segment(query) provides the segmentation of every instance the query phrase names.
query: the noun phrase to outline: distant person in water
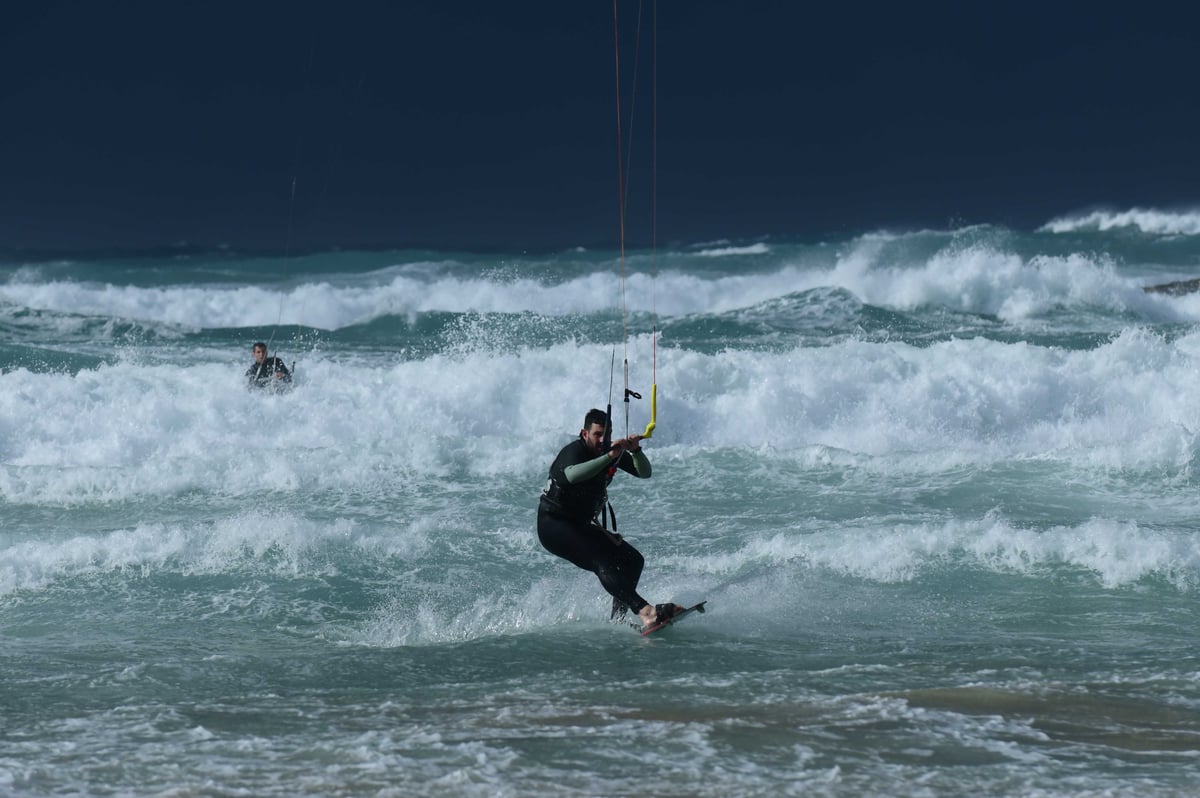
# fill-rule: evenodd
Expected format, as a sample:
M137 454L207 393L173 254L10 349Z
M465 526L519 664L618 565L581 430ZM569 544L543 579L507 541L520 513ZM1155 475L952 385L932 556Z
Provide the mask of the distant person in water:
M550 467L548 481L539 503L537 526L539 540L545 549L585 570L595 573L604 589L613 597L612 619L622 619L628 610L633 610L645 626L672 616L682 608L674 604L650 605L636 590L644 564L644 556L616 532L615 516L607 502L607 486L618 469L640 478L651 477L651 464L641 448L642 435L633 435L604 445L612 432L608 415L603 410L591 409L586 415L579 437L561 450ZM601 523L601 514L612 517L611 529Z
M292 380L291 373L281 359L277 357L268 357L267 346L265 342L256 342L253 346L253 356L255 361L246 372L249 387L261 389L285 390L291 386Z

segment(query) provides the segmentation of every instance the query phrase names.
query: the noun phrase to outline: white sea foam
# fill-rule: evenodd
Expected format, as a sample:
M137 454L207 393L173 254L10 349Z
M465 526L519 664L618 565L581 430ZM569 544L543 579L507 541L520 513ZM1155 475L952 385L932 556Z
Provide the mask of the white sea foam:
M929 253L905 237L876 234L847 243L837 255L796 248L775 250L760 246L703 250L737 264L721 271L663 269L657 273L633 272L627 276L624 296L610 271L590 267L577 273L559 266L551 279L472 274L459 264L423 262L361 274L278 285L146 287L56 280L44 281L26 272L0 285L0 304L70 315L72 320L59 323L80 326L78 317L133 320L168 325L170 331L299 324L334 331L389 316L413 319L421 313L532 313L555 316L598 313L620 308L672 318L719 314L754 307L816 288L842 288L873 305L904 310L933 306L1020 322L1066 306L1136 313L1156 321L1200 321L1200 304L1142 292L1145 274L1122 275L1119 264L1109 257L1090 254L1021 256L996 244L946 245Z
M865 301L883 307L907 309L929 306L940 306L967 313L993 315L1014 323L1036 317L1060 307L1097 308L1115 312L1130 310L1163 320L1193 320L1190 309L1182 309L1142 291L1142 280L1118 274L1115 264L1102 256L1088 255L1050 256L1042 255L1027 259L1013 253L983 245L943 250L921 263L888 263L882 260L877 243L864 242L841 258L828 282L849 289Z
M1193 350L1197 343L1191 336L1171 344L1152 334L1132 331L1095 350L1076 352L975 340L946 342L923 348L850 342L837 346L780 353L721 355L681 354L660 368L660 402L685 430L703 431L691 444L785 449L813 445L878 455L926 453L942 462L961 453L973 458L1041 457L1053 453L1098 466L1131 467L1156 463L1175 463L1186 456L1200 405L1193 387L1197 365Z
M330 546L351 546L367 558L419 558L428 545L427 529L419 520L381 533L378 529L343 518L324 523L299 517L268 501L262 502L270 511L229 509L217 520L185 523L148 522L112 531L61 534L36 540L10 538L0 550L0 596L19 590L41 589L59 579L127 572L198 574L226 573L241 568L287 576L300 574L311 578L332 570L323 551Z
M127 361L72 375L13 371L0 375L0 494L9 500L108 501L200 489L228 496L339 485L389 490L415 476L437 479L466 470L477 476L542 470L546 443L577 428L580 398L595 393L593 369L579 369L579 363L608 364L608 347L559 344L540 351L476 352L382 365L315 355L304 361L303 381L290 395L263 397L243 389L240 363L146 366ZM834 346L765 352L663 354L658 367L659 409L664 421L655 445L696 452L715 447L803 452L814 446L914 463L992 462L1015 458L1061 457L1087 468L1176 468L1194 457L1200 396L1193 388L1200 363L1200 336L1188 335L1172 341L1134 329L1093 350L1072 351L975 339L944 342L925 347L848 340ZM650 379L646 359L633 360L634 384ZM633 405L633 426L646 423L649 407ZM649 352L648 337L636 337L632 351Z
M1040 530L1015 527L997 518L981 518L974 522L958 520L935 526L919 524L891 528L843 529L788 542L776 538L771 547L775 557L786 551L788 557L802 558L813 566L885 583L911 580L922 575L933 575L950 565L980 568L999 573L1034 575L1064 565L1090 572L1101 586L1111 588L1127 586L1149 576L1162 577L1184 590L1194 589L1200 578L1200 546L1190 531L1142 530L1135 522L1096 518L1078 525Z
M1042 226L1041 231L1057 233L1066 233L1084 230L1095 230L1104 231L1125 227L1133 227L1150 234L1169 235L1200 235L1200 210L1173 211L1144 208L1133 208L1125 211L1099 210L1056 218Z
M713 247L699 250L696 254L702 257L723 257L735 255L758 255L770 253L770 248L764 243L759 242L755 244L743 246L729 246Z
M332 331L386 316L410 317L427 312L478 313L508 313L531 312L552 315L585 314L607 311L620 304L611 274L595 272L561 282L546 283L525 279L504 283L447 276L424 280L402 275L372 286L307 283L292 288L234 287L180 287L168 289L56 282L0 284L0 300L17 306L75 314L167 323L193 329L215 329L298 324ZM820 285L819 276L788 267L775 274L710 278L664 273L655 279L643 274L629 275L626 306L631 310L678 316L701 312L718 312L748 306L788 293Z

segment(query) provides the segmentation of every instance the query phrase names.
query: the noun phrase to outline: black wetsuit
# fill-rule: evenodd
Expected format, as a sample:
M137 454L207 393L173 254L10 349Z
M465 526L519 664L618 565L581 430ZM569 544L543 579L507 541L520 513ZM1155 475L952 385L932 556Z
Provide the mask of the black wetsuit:
M597 456L580 438L562 449L551 466L547 485L539 504L537 527L540 543L550 552L596 574L605 590L614 597L613 612L615 618L626 608L638 612L649 603L636 592L645 559L638 550L615 534L615 522L611 533L596 522L607 503L607 486L618 468L641 478L650 477L650 465L644 454L624 452L618 460L612 461L605 455L598 455L610 461L593 476L571 483L565 474L566 468L596 460Z
M292 378L289 370L279 357L266 357L261 364L257 363L252 364L246 372L249 386L253 388L280 387L290 387ZM280 377L276 378L277 373Z

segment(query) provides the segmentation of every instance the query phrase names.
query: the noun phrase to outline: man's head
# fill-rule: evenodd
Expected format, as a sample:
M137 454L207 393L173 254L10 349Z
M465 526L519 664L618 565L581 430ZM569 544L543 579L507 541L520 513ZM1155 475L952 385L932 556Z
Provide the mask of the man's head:
M262 363L266 357L267 353L267 345L263 342L256 342L253 346L253 355L257 363Z
M605 411L593 408L587 412L580 435L582 439L589 448L598 453L602 452L604 439L609 429L608 417Z

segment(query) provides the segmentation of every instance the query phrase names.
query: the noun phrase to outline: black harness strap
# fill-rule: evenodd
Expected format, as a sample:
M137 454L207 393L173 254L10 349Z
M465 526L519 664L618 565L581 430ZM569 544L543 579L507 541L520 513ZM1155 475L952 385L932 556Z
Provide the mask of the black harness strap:
M615 511L610 502L606 501L602 511L603 528L615 534L617 531L617 521Z

